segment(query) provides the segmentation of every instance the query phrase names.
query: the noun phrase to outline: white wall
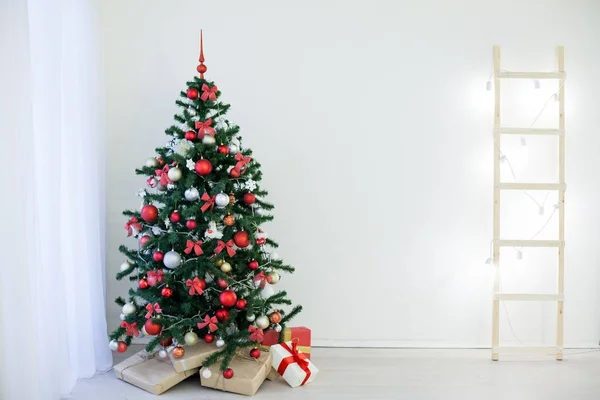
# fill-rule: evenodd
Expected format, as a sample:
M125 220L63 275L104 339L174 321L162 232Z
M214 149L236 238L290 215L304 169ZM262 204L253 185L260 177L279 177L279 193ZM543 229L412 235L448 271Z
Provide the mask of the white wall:
M493 94L484 88L492 67L492 45L503 45L503 68L514 70L555 70L554 45L566 45L567 92L567 226L565 339L568 346L597 345L600 335L598 286L600 198L598 117L600 6L597 1L357 1L247 2L99 0L103 29L109 129L108 197L109 210L108 299L125 293L128 283L111 280L122 259L116 248L125 240L121 210L140 204L134 193L146 183L132 171L166 141L163 131L172 121L178 92L195 72L199 28L204 28L208 78L215 80L232 109L229 116L241 126L246 143L264 167L264 184L276 206L276 218L267 231L281 243L280 255L297 267L297 273L279 283L306 309L296 322L313 328L315 342L323 344L434 346L490 346L492 271L485 263L492 231L492 154ZM556 258L550 250L528 251L517 265L512 249L502 254L508 270L502 281L505 290L553 291L556 280ZM527 343L553 343L555 328L555 305L509 303L507 307L516 335ZM554 88L547 82L536 92L531 82L518 82L506 90L506 124L528 126ZM519 193L507 198L517 212L506 211L503 235L527 239L544 221L532 202ZM509 156L523 180L556 180L554 157L544 158L529 141L529 164L518 153L518 145L507 143ZM550 105L536 127L550 126L557 107ZM501 338L513 342L503 309ZM118 308L109 303L109 326L118 323ZM557 233L554 219L541 238ZM541 149L554 149L552 142L540 139Z

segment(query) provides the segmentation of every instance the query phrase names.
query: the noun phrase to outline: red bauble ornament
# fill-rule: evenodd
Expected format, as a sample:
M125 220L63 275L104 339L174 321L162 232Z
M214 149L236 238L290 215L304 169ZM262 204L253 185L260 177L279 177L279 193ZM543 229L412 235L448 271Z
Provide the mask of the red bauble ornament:
M202 74L206 73L207 69L207 67L203 64L201 64L197 66L197 71L201 74Z
M212 164L209 160L205 159L200 159L202 160L197 161L195 165L195 170L198 175L202 176L206 176L210 174L212 170Z
M235 306L238 310L243 310L246 308L247 304L247 300L243 299L238 299Z
M145 278L141 278L138 283L138 287L143 290L148 288L149 286L148 282Z
M192 219L188 220L187 219L186 226L187 228L191 230L196 229L198 225L196 220Z
M239 248L243 248L247 247L250 243L249 236L247 232L245 231L239 231L234 234L233 238L235 245L239 247Z
M226 289L228 286L228 282L221 278L218 278L217 281L218 286L223 289Z
M172 212L170 216L170 221L173 223L177 223L180 221L181 217L180 211L176 210Z
M127 344L123 341L119 341L118 343L117 352L122 353L126 351L127 349Z
M158 217L158 209L153 205L144 205L141 210L141 218L145 221L151 223L156 221Z
M249 354L251 357L256 359L260 357L261 353L259 349L255 348L251 350Z
M225 290L220 294L219 299L220 303L225 307L232 307L236 304L237 298L237 296L235 292L231 290Z
M189 88L187 91L187 96L188 98L193 100L197 98L198 98L198 94L199 94L197 89L193 88Z
M139 242L141 246L145 246L151 238L149 235L144 235L140 238Z
M172 354L174 358L178 359L183 357L185 353L184 347L178 346L174 349L172 350Z
M253 260L248 263L248 267L252 270L256 270L259 266L259 263L255 260Z
M211 343L213 342L215 338L213 334L209 333L208 333L204 335L204 341L207 343Z
M219 308L215 313L216 318L221 322L225 322L229 317L230 314L228 310L223 308Z
M153 254L153 260L157 262L161 262L162 261L164 257L164 253L160 251L155 251Z
M243 195L243 200L246 205L250 205L254 203L256 200L255 195L251 193L247 193Z
M217 147L219 153L223 154L227 154L229 153L229 149L228 146L222 145L221 145Z
M161 291L161 295L166 298L168 298L172 296L173 292L173 290L167 286L168 287L164 287Z
M234 168L230 170L230 176L233 178L239 178L240 176L240 172L236 169Z
M234 375L234 371L230 368L229 368L223 371L223 377L226 379L231 379Z
M187 140L192 141L196 140L197 136L196 132L191 130L185 133L184 138Z
M152 319L148 319L144 325L144 327L148 335L157 335L161 332L162 328L162 324L157 324L152 322Z
M171 336L160 341L160 345L164 347L170 346L173 342L173 338Z

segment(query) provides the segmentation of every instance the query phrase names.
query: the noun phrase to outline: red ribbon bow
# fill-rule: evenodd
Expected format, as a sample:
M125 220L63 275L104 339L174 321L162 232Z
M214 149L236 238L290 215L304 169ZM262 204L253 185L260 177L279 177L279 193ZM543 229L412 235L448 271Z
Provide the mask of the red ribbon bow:
M164 165L163 169L159 169L155 170L156 176L160 178L160 183L162 186L166 186L168 184L173 182L168 176L168 172L170 168L169 165Z
M212 197L205 192L200 199L206 202L201 208L202 212L206 212L209 208L213 209L215 204L215 200L216 196L212 196Z
M142 226L140 222L139 224L137 217L131 217L129 221L125 224L124 228L126 229L128 233L128 237L132 235L134 233L134 229L138 232L142 230Z
M149 285L151 286L155 286L156 284L164 281L164 274L163 270L158 270L156 271L148 271L147 274L147 280Z
M216 99L216 94L218 90L216 85L211 87L210 88L207 84L203 84L202 87L203 94L201 96L201 100L203 101L207 101L205 100L210 99L211 101L215 101Z
M262 342L264 338L264 334L263 329L259 328L258 329L252 325L250 325L248 329L248 330L251 334L250 333L249 339L252 341L258 342Z
M201 322L197 323L197 325L199 329L203 329L204 327L208 326L210 331L213 332L217 330L218 328L216 324L217 324L218 321L215 315L211 319L207 314L204 319L204 322L200 323Z
M252 158L243 156L241 153L237 153L235 157L237 161L237 162L234 168L238 173L243 174L246 170L248 165Z
M292 355L283 359L279 365L277 369L278 374L283 375L288 366L296 362L300 368L307 374L301 384L304 385L308 380L311 375L311 371L308 367L309 363L306 357L303 353L299 353L297 346L297 340L293 340L291 349L286 342L279 344Z
M137 326L137 322L134 322L130 324L125 321L121 321L121 327L126 329L126 335L129 336L133 336L137 337L139 336L139 332Z
M270 276L266 276L261 270L261 272L254 276L253 281L256 282L260 282L260 286L263 290L264 289L267 283L271 283L272 277Z
M204 253L202 249L201 246L203 242L202 241L198 241L194 242L191 240L187 240L186 247L186 248L183 253L189 254L193 251L198 256Z
M232 248L234 243L233 243L232 239L227 242L225 242L219 239L217 247L215 248L214 253L217 254L221 253L225 248L230 257L233 257L236 253L236 251Z
M212 119L210 118L205 121L196 121L195 126L195 127L198 131L198 136L202 139L204 138L205 134L206 134L210 135L214 137L215 135L215 129L211 127L212 123Z
M158 314L162 313L162 309L160 307L158 303L156 303L153 305L150 303L148 303L145 308L148 312L146 313L145 318L148 319L152 317L152 315L154 312Z
M195 277L194 280L188 279L186 282L186 287L190 287L189 292L190 296L196 294L201 295L203 292L203 282L197 277Z

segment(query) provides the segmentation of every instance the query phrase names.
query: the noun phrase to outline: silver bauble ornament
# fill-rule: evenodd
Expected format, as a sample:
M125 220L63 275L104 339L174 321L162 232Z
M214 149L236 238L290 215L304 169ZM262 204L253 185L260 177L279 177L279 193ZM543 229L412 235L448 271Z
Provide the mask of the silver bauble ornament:
M212 372L207 368L204 368L201 374L203 378L208 379L212 376Z
M255 214L261 216L265 214L265 210L263 208L257 207L259 208L255 208L254 211Z
M181 179L182 177L182 173L181 169L177 167L172 167L168 172L168 176L171 181L175 182Z
M133 303L126 303L122 308L122 313L126 316L130 315L135 313L137 309Z
M187 332L184 336L184 341L187 346L193 346L197 344L198 342L198 335L194 332Z
M109 349L113 351L117 350L118 346L118 342L115 340L111 340L109 343Z
M199 199L200 195L198 189L197 189L193 187L188 189L187 189L184 194L186 200L190 201L194 201Z
M240 151L239 150L238 146L234 144L230 144L228 147L229 151L229 154L235 155L236 154Z
M222 262L224 263L220 266L220 270L225 273L226 273L230 272L232 268L231 264L227 262Z
M167 351L165 349L161 349L158 353L158 356L161 358L166 358L168 355Z
M218 339L216 342L216 346L219 348L223 347L225 344L224 340L222 339Z
M146 166L154 168L158 166L158 162L156 158L148 158L146 161Z
M281 333L282 328L283 327L279 324L275 324L274 329L275 331L279 333L280 331Z
M126 318L125 314L121 313L120 316L120 320L122 321L126 319Z
M271 284L275 284L279 282L280 278L280 275L275 271L272 272L267 275L270 277L270 282Z
M213 136L206 134L202 140L202 143L205 144L212 144L216 143L216 139Z
M225 208L228 204L229 206L229 200L230 202L229 196L223 193L220 193L215 196L215 205L219 208Z
M123 272L129 269L131 265L128 261L124 261L120 266L120 271Z
M266 315L262 315L258 317L257 316L255 323L258 328L262 329L266 329L270 325L270 321L268 317Z
M181 262L181 258L180 254L172 250L165 254L163 259L163 263L166 267L170 269L174 269L180 266Z
M256 318L254 314L249 314L246 316L246 320L249 322L253 322Z
M160 184L158 184L156 188L160 191L164 192L165 191L167 190L167 187Z

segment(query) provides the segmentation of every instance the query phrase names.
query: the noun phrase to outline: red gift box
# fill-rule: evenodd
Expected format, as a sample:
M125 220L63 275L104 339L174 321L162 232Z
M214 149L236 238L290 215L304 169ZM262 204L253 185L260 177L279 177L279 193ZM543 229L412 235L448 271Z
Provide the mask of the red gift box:
M288 342L294 339L298 339L298 349L307 356L306 358L310 359L311 345L311 330L306 327L291 327L284 329L284 335L283 342ZM266 349L273 345L280 343L279 338L280 333L270 329L269 331L265 332L263 341L261 343L262 347Z

